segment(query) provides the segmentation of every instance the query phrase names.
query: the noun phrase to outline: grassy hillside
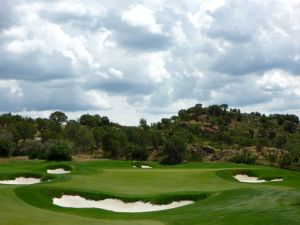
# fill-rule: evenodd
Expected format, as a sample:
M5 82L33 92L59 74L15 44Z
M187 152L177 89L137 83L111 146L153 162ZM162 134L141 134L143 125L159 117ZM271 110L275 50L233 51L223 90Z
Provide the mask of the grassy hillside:
M291 225L299 224L300 218L300 173L263 166L225 163L190 163L172 166L166 166L151 162L152 169L144 169L132 168L132 162L127 161L93 160L94 161L60 163L40 161L10 161L0 163L0 175L1 179L26 173L30 173L40 177L45 176L47 168L59 167L64 166L72 169L71 174L51 175L51 181L45 181L39 184L25 186L7 185L0 185L0 224L10 225L29 224L33 225L46 224L143 224L196 225L200 224L209 225L263 225L267 224L278 225L286 224ZM118 213L97 209L81 209L63 208L52 204L52 198L67 194L77 194L93 199L101 199L107 197L122 199L126 201L141 200L162 203L183 199L191 199L196 202L191 205L165 211L144 213ZM285 181L254 184L240 183L231 176L238 172L242 172L255 175L262 178L282 177Z

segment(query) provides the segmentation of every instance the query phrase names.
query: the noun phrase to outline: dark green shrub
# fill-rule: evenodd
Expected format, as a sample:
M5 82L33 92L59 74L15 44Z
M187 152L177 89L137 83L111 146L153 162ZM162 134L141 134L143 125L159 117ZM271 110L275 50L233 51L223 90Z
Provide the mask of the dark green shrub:
M275 141L275 144L277 148L282 148L287 142L287 138L284 136L278 136Z
M276 163L278 160L277 158L279 157L275 154L269 154L267 157L267 158L271 163L272 165Z
M46 153L44 144L40 143L42 142L35 141L33 141L29 143L29 147L28 156L30 159L36 159L34 158L41 159L45 159L46 157Z
M247 151L243 151L243 152L235 154L231 159L230 161L237 163L254 164L256 163L256 157L249 152Z
M147 160L148 156L148 153L146 149L142 146L140 146L135 144L129 143L126 149L127 156L128 154L127 159L135 160L139 160L142 161Z
M181 163L183 161L183 157L186 150L186 144L184 140L181 136L177 135L173 135L166 140L163 150L163 155L164 155L161 161L159 162L162 164L168 164L168 165Z
M293 122L289 121L285 121L283 125L284 130L288 132L293 133L296 131L297 127L297 125Z
M105 155L106 156L112 158L116 158L120 155L119 154L125 151L127 144L127 138L125 134L126 133L121 130L117 129L113 128L115 129L109 129L103 137L103 148Z
M27 156L31 159L37 159L35 158L41 159L45 159L46 152L45 151L45 145L39 141L35 140L27 140L23 142L20 142L17 147L13 153L14 156Z
M13 144L10 141L3 138L0 138L0 156L5 157L9 157L11 154L13 148Z
M285 154L279 159L278 163L280 168L289 168L290 165L294 162L296 162L295 157L291 154Z
M295 163L291 163L291 165L289 165L289 169L300 172L300 162L293 162Z
M47 148L46 159L49 161L68 161L72 160L72 155L71 157L72 149L72 144L69 142L59 140L55 140L57 141L54 141L47 143Z

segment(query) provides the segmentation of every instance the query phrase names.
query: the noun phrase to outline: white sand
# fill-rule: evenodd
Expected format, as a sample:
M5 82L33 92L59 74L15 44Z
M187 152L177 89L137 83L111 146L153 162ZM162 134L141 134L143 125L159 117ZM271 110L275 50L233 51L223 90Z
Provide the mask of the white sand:
M187 200L183 201L176 201L169 204L160 205L156 205L148 202L147 203L140 201L127 203L117 199L106 199L97 201L93 200L88 200L79 196L64 195L60 198L53 198L53 204L64 207L77 208L98 208L111 211L118 212L126 212L130 213L141 212L147 212L158 211L175 208L187 205L194 203L195 202Z
M279 182L283 181L283 178L279 178L275 179L272 179L271 182Z
M12 180L4 180L0 181L0 184L9 184L22 185L26 185L40 183L41 181L41 179L37 178L29 178L23 177L19 177Z
M132 166L132 168L138 168L136 166Z
M283 179L281 179L283 178L275 179L268 181L263 179L259 179L256 177L252 177L247 175L237 174L239 175L235 175L234 178L241 182L250 183L258 183L273 182L283 181Z
M56 169L52 169L54 170L49 169L48 168L47 173L52 174L64 174L69 173L72 171L67 171L62 168L58 168Z
M144 169L148 169L153 167L146 165L142 165L141 168Z

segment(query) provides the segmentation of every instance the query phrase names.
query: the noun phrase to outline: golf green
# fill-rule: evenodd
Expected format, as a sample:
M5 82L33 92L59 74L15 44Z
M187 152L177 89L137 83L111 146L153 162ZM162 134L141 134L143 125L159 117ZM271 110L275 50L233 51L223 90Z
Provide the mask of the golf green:
M161 224L176 225L296 225L300 224L300 173L291 171L262 166L253 166L241 164L221 163L190 163L173 166L163 166L152 162L148 162L153 168L149 169L133 168L132 162L126 161L100 160L65 162L25 161L11 161L0 162L0 180L7 180L23 176L41 178L42 183L27 185L16 185L0 184L0 225L19 225L24 224L37 225L44 224L59 225L68 224L81 225L106 224L157 225ZM53 197L60 197L64 195L78 195L87 199L100 200L108 198L119 199L125 202L143 201L158 204L165 204L181 200L191 200L195 203L185 206L156 212L134 213L121 213L92 208L69 208L57 206L52 203ZM249 183L241 183L232 176L240 173L268 180L275 178L283 178L283 182ZM63 168L72 172L65 174L47 174L47 169L54 169Z

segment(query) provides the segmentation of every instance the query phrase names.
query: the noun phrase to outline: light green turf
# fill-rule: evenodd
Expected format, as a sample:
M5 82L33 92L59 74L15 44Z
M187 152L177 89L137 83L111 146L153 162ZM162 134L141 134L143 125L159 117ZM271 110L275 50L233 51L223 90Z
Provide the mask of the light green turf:
M110 224L150 225L169 224L187 225L191 224L200 225L300 225L300 173L268 167L223 163L191 163L174 166L163 166L150 162L154 169L138 169L132 168L132 163L124 161L97 160L83 162L49 163L41 161L13 161L0 163L0 180L20 175L32 174L41 177L45 180L52 179L39 184L26 186L6 185L0 185L0 225L19 225L28 224L33 225L50 224L54 225L67 224L77 225ZM196 201L194 204L176 209L147 213L116 213L98 209L78 209L64 208L52 205L52 198L55 196L59 197L63 193L73 193L91 198L100 199L108 196L130 201L140 199L145 201L164 202L181 199L192 199ZM284 178L284 182L277 182L258 184L247 184L238 182L231 176L238 171L241 171L264 178L271 178L280 177ZM56 167L72 167L72 174L46 176L46 169Z

